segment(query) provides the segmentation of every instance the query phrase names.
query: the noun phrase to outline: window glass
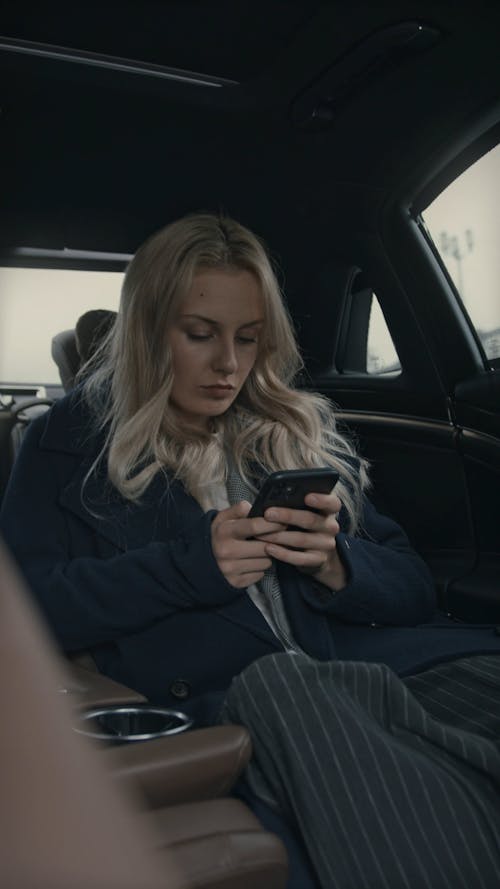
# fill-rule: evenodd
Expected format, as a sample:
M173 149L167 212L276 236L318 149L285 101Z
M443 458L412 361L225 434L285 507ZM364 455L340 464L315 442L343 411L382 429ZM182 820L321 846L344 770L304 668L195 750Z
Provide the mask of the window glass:
M368 330L367 347L367 372L371 374L383 374L401 370L399 359L376 294L372 293Z
M453 281L480 339L487 357L492 360L500 358L500 186L500 145L481 158L445 189L422 214L423 219L435 245Z
M401 372L400 361L379 302L375 293L364 274L360 271L353 279L350 296L342 325L342 329L335 361L338 372L348 374L367 374L377 375Z
M0 271L0 383L36 383L44 385L61 385L58 370L51 356L51 339L57 332L74 327L79 316L89 309L117 309L124 272L114 272L2 267Z

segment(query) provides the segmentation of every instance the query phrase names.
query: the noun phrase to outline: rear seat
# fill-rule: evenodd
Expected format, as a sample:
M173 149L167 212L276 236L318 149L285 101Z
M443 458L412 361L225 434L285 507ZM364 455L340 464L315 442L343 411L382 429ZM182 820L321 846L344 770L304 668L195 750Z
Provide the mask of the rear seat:
M34 419L47 411L54 402L54 399L35 399L20 402L12 407L10 411L13 420L10 438L10 446L11 450L10 454L11 466L12 466L21 444L27 425Z
M64 330L54 336L51 345L52 358L57 366L65 394L74 387L78 372L86 361L90 358L116 319L116 311L97 309L85 312L78 320L74 329ZM14 389L6 389L3 398L0 391L0 503L6 487L13 464L19 450L27 425L35 418L47 410L54 403L54 399L33 397L34 388L26 389L18 386Z
M0 388L0 503L6 487L13 463L19 449L26 426L35 417L49 409L53 402L53 399L42 397L34 397L35 387L19 387Z

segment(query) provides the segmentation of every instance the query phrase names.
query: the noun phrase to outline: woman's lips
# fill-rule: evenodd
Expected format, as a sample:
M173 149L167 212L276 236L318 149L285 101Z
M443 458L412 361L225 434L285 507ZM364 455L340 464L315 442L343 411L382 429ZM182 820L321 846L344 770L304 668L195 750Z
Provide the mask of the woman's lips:
M214 385L212 386L205 386L201 387L205 393L206 392L209 397L218 398L225 398L233 392L235 387L228 385Z

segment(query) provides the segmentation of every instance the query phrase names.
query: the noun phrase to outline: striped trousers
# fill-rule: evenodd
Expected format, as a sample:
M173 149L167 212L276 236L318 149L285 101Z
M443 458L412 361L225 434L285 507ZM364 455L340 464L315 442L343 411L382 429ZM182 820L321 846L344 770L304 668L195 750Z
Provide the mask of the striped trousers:
M500 656L477 656L450 662L401 681L386 665L343 661L318 662L300 654L281 653L257 660L234 679L223 706L222 721L245 724L251 734L254 752L245 777L252 793L299 830L321 889L500 889Z

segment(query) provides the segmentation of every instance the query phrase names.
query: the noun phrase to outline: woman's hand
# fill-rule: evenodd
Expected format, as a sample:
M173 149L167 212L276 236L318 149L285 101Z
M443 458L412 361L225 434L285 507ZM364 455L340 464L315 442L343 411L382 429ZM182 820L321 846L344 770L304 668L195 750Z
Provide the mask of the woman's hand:
M346 570L336 551L336 536L339 531L338 517L342 504L337 495L333 492L329 494L308 494L305 498L306 504L321 512L317 513L305 509L301 510L273 507L266 510L265 517L269 522L277 521L286 526L295 526L267 534L259 538L265 545L265 553L273 558L295 566L301 571L312 575L329 588L336 591L341 589L348 583Z
M213 521L211 526L212 542L212 549L220 570L231 585L238 588L244 588L261 580L266 569L272 565L271 560L266 551L266 543L257 539L251 539L264 534L283 530L283 524L268 521L264 518L246 518L252 506L248 501L241 501L228 508L220 511Z

